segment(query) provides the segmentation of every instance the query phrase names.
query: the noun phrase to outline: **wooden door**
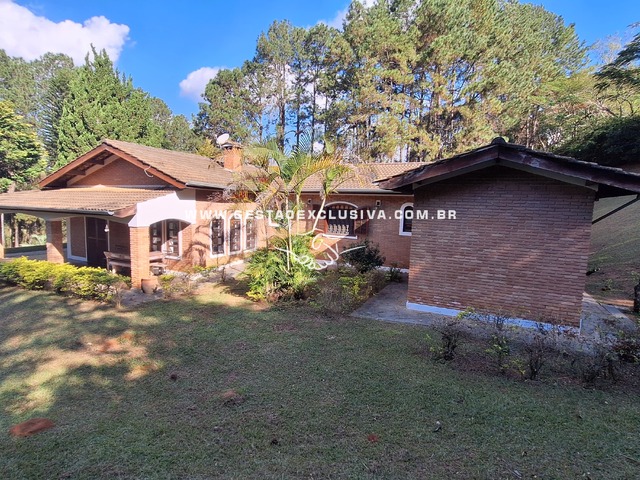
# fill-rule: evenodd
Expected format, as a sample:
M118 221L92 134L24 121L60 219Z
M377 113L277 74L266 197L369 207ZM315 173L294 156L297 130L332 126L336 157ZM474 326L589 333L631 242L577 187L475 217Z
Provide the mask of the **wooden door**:
M105 220L97 218L86 218L87 253L87 261L89 266L106 268L106 260L104 252L108 250L108 234L105 230L107 224Z

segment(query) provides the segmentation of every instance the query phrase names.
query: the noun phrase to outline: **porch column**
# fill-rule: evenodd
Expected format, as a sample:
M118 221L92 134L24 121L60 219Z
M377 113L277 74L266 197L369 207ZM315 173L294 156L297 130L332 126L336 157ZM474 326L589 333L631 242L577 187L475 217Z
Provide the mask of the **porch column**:
M0 259L3 259L5 255L4 248L4 239L5 241L4 234L4 213L0 214Z
M62 230L62 221L59 220L53 221L46 220L46 255L47 261L54 263L64 263L63 235Z
M150 277L150 241L149 226L142 227L129 227L130 243L131 271L132 288L141 288L141 279Z

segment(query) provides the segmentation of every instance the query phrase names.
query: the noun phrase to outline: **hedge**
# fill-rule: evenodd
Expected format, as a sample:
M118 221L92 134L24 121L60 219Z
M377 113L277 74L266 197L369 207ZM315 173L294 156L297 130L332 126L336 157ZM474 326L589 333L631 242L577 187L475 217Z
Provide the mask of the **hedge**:
M69 264L58 264L45 261L33 260L22 257L17 259L0 263L0 282L12 285L17 285L30 290L52 290L58 293L78 297L84 299L92 299L100 301L107 301L112 299L125 285L130 286L130 278L114 274L100 268L88 267L79 267Z

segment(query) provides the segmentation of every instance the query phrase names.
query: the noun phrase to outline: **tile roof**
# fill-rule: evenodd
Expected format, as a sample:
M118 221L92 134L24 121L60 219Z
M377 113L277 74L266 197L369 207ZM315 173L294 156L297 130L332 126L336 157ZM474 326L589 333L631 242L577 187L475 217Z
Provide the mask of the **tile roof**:
M386 192L374 183L375 181L402 174L410 170L420 167L423 163L362 163L364 164L353 165L352 173L339 183L335 189L339 193L365 191L379 191L384 193ZM318 174L306 180L303 189L304 192L318 191L321 185L321 178Z
M579 179L586 185L598 185L598 198L626 195L633 193L640 194L640 175L620 169L541 151L530 149L521 145L508 143L499 136L489 144L452 157L421 165L414 170L396 174L380 182L381 188L397 191L412 191L414 187L433 183L494 165L501 165L513 168L519 168L532 173L554 175L560 180L572 178Z
M234 172L223 167L215 161L207 157L190 153L169 150L116 140L106 139L102 142L137 158L140 161L157 169L182 183L206 183L225 186L233 182Z
M10 193L0 194L0 211L10 211L17 210L21 211L100 214L118 216L118 212L132 207L141 202L170 194L173 190L134 189L96 186L84 188L69 188L50 190L21 191Z

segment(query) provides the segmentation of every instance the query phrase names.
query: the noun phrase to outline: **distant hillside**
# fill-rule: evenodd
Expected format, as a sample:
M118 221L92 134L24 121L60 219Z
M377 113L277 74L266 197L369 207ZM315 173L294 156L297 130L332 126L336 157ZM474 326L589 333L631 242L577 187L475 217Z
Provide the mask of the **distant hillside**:
M600 269L587 277L587 292L601 298L626 304L630 304L633 297L633 286L639 282L637 276L640 275L640 201L593 225L591 243L591 253L589 263L589 269L598 268ZM604 199L596 202L594 209L594 219L633 199L634 196Z

